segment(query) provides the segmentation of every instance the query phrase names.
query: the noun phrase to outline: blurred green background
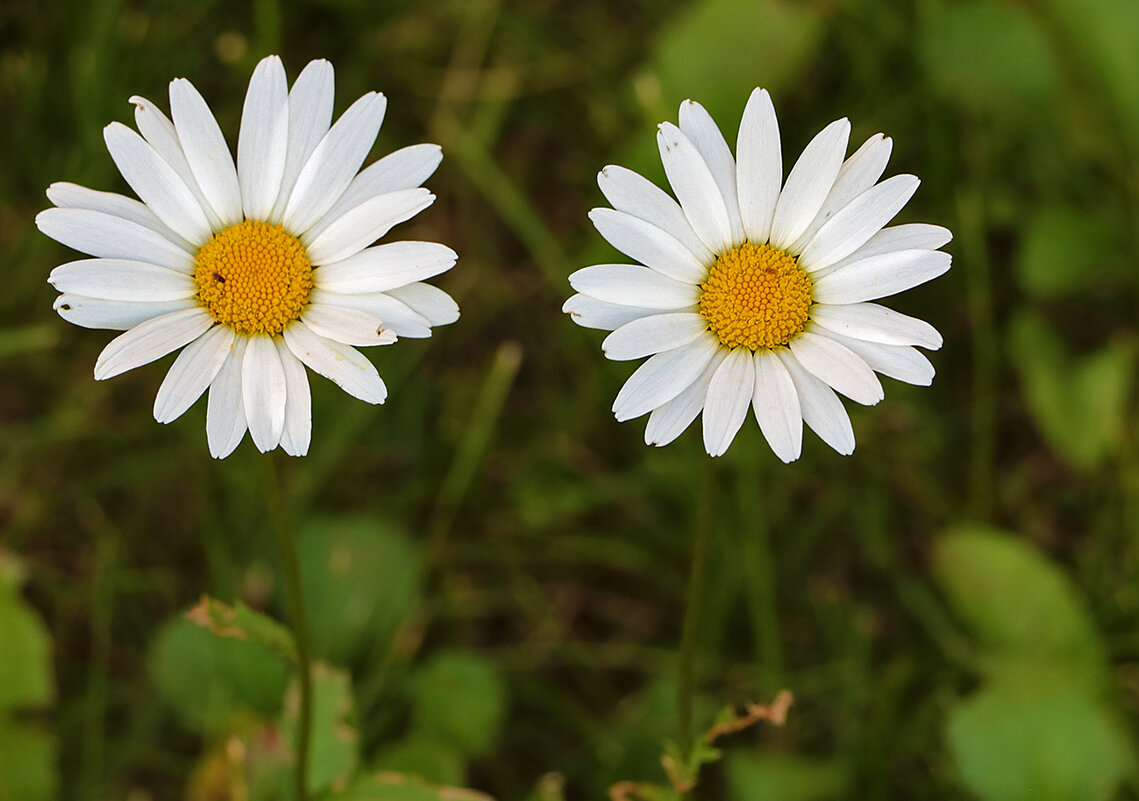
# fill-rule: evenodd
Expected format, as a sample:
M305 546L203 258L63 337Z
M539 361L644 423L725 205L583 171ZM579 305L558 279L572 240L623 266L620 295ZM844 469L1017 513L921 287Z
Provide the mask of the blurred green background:
M126 192L101 141L104 124L132 118L132 93L166 104L167 82L185 75L207 96L232 144L251 66L276 51L293 78L310 58L329 57L336 67L338 112L366 90L384 91L390 106L374 155L425 140L442 144L446 160L428 184L439 201L392 237L444 241L461 253L458 266L438 281L463 307L459 323L370 354L392 391L385 407L367 407L313 376L314 438L308 458L276 460L296 509L310 620L320 660L313 786L319 797L398 800L446 798L429 785L470 786L503 801L599 801L620 780L663 785L662 740L675 735L675 668L692 531L705 466L698 425L665 450L642 445L643 422L617 425L608 408L631 366L602 359L599 332L579 329L559 312L574 268L617 258L587 222L601 166L620 162L661 180L654 130L688 96L705 103L732 141L750 89L768 87L779 113L786 164L832 118L850 116L854 145L880 130L896 139L889 173L914 172L924 184L899 219L951 227L954 269L891 305L932 322L946 336L932 389L889 382L880 407L850 407L859 449L844 459L808 433L800 462L780 465L750 421L715 468L714 537L699 663L701 729L718 707L795 692L786 726L759 725L719 741L726 758L706 768L695 797L736 801L857 799L1112 800L1139 798L1139 437L1135 381L1139 314L1139 4L1132 0L668 0L334 0L238 3L5 0L0 6L0 565L0 800L272 799L295 709L284 659L254 642L218 638L183 617L202 593L285 617L268 514L267 462L248 441L220 464L206 453L203 402L166 428L150 416L167 359L102 384L91 380L94 358L113 334L69 327L53 314L49 269L75 257L33 228L52 180ZM384 769L420 779L364 779Z

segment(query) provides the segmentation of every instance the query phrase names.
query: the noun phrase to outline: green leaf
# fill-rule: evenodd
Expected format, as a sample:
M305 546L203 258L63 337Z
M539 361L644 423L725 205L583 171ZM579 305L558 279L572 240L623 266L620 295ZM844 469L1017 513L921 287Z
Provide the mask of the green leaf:
M649 62L649 74L657 79L664 107L673 115L681 101L690 97L705 106L725 131L733 130L742 116L745 101L758 82L776 94L803 70L819 46L823 29L821 5L773 0L700 0L682 6L680 13L657 35Z
M964 3L937 4L923 17L916 47L936 91L969 110L1006 115L1010 107L1033 108L1057 92L1058 75L1048 41L1027 10L1017 5L986 0L972 0Z
M1099 286L1106 280L1130 267L1121 256L1122 245L1113 225L1104 216L1066 207L1045 207L1036 211L1025 227L1022 245L1015 263L1019 284L1027 291L1041 297L1052 297Z
M374 763L376 768L382 771L417 777L427 782L443 785L457 785L465 782L467 766L463 753L449 743L419 734L413 734L409 737L395 744L381 753Z
M0 585L0 630L3 641L3 656L0 660L0 720L6 714L19 708L46 705L53 700L54 692L51 668L50 635L39 617L20 596L16 587Z
M312 650L318 656L338 664L348 664L377 643L386 643L413 605L420 588L420 560L404 533L394 526L368 518L334 518L314 521L305 526L298 536L298 555Z
M1050 659L1079 666L1093 679L1100 678L1105 665L1104 649L1088 612L1068 578L1060 569L1023 542L999 531L981 526L962 526L943 536L935 545L933 564L934 575L958 613L970 627L985 648L998 653Z
M454 651L437 654L413 679L414 704L413 723L417 732L452 744L466 755L477 756L487 753L496 741L505 711L506 695L505 685L494 664L472 653Z
M260 643L291 660L296 660L296 650L293 635L288 628L264 614L251 609L239 601L234 607L204 594L199 603L187 612L186 618L198 625L205 627L217 636L228 637Z
M477 791L463 788L435 786L419 780L392 773L381 773L359 779L346 791L327 797L326 801L494 801L491 797Z
M1010 356L1021 378L1029 408L1037 425L1057 454L1074 467L1087 470L1098 466L1119 448L1125 418L1127 398L1134 361L1134 348L1130 342L1121 340L1082 358L1069 358L1063 344L1038 315L1022 311L1015 316L1009 331Z
M4 716L0 716L0 801L46 801L57 797L58 781L55 764L56 750L54 737L29 725L7 720Z
M196 731L209 734L221 733L232 727L239 719L253 715L266 717L274 715L280 708L290 671L288 662L279 654L259 642L231 637L222 638L182 616L163 625L151 646L148 656L148 669L161 697L174 709L183 725Z
M319 662L312 669L313 689L308 768L308 788L311 795L318 795L336 784L344 786L355 771L358 757L358 731L355 725L353 700L350 677L346 671ZM289 690L281 723L281 731L289 742L295 743L300 703L299 682L294 681Z
M957 706L949 715L947 734L950 749L964 783L985 801L1095 801L1112 798L1121 781L1134 769L1134 745L1116 714L1104 703L1083 688L1087 683L1070 667L1029 660L995 664L991 679L982 690Z
M845 797L848 778L846 770L834 760L815 760L787 755L770 755L734 752L727 759L727 772L730 797L736 801L819 801Z

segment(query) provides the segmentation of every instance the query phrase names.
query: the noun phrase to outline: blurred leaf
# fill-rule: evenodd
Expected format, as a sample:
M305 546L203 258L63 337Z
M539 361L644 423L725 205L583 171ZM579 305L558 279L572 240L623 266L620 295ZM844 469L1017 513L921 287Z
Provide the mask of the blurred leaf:
M347 791L327 797L327 801L494 801L491 797L477 791L463 788L434 786L416 779L390 773L381 773L357 780Z
M1042 103L1056 92L1058 77L1049 43L1027 10L1017 5L986 0L969 0L969 2L937 5L923 17L916 48L936 90L969 110L1007 115L1010 106L1021 107Z
M975 633L983 646L1002 654L1049 658L1079 666L1090 674L1084 678L1099 678L1104 666L1104 649L1089 614L1068 578L1060 569L1023 542L996 530L980 526L964 526L949 532L936 543L933 561L934 574L958 613Z
M289 665L283 657L258 642L233 638L220 638L182 616L163 625L152 644L148 656L149 673L160 694L171 706L185 727L207 734L220 733L233 726L239 718L250 715L273 716L280 708L289 675Z
M794 78L811 58L821 41L823 23L821 5L775 0L698 0L681 7L681 12L657 35L649 62L651 73L659 80L660 96L665 107L674 114L681 101L690 97L705 106L725 131L734 130L742 116L744 102L757 84L776 94Z
M951 711L948 723L948 743L965 785L987 801L1094 801L1111 798L1123 778L1134 769L1134 746L1121 722L1109 708L1084 688L1085 682L1068 667L1058 667L1049 663L1022 660L998 666L984 688Z
M296 660L296 651L293 636L288 628L264 614L251 609L239 601L234 607L207 596L203 595L199 603L187 612L186 617L197 625L205 627L217 636L228 637L260 643L291 660Z
M5 550L0 549L0 688L0 801L45 801L56 797L58 781L55 738L32 723L19 721L17 713L44 706L54 700L50 634L38 615L19 593L24 574L22 563Z
M312 669L313 692L311 717L308 789L311 794L318 795L336 785L345 786L355 770L358 756L358 732L355 726L351 679L346 671L319 662ZM295 681L290 687L281 725L282 732L289 742L296 743L296 729L300 703L299 683Z
M1131 267L1120 258L1121 244L1112 224L1102 216L1067 207L1046 207L1036 211L1025 227L1022 244L1016 262L1017 274L1020 284L1025 290L1038 296L1049 297L1096 287L1103 279L1112 275L1112 266L1118 264L1121 269Z
M367 518L337 518L313 521L304 526L298 537L298 556L312 648L316 655L338 664L350 664L366 647L389 640L418 595L420 583L420 560L404 533L392 525Z
M847 773L841 765L831 760L813 760L787 755L769 755L734 752L727 759L727 772L730 798L740 801L823 801L844 796L848 780Z
M46 801L57 797L56 749L54 736L31 726L7 720L5 716L0 715L0 801Z
M1061 341L1037 314L1023 311L1014 316L1009 333L1010 355L1022 381L1029 408L1037 425L1057 454L1075 467L1085 469L1096 467L1117 450L1121 441L1134 356L1133 347L1126 341L1116 342L1092 354L1079 358L1069 358Z
M467 764L463 754L452 744L419 734L413 734L407 738L384 750L375 761L375 767L380 770L419 778L427 782L443 785L458 785L466 780Z
M487 753L496 741L505 712L506 692L504 683L494 664L473 653L454 651L439 654L420 670L413 683L414 705L413 721L416 731L452 744L466 754L475 756Z
M1074 43L1081 57L1091 68L1092 73L1105 89L1134 145L1139 147L1139 4L1131 0L1045 0L1044 4L1057 18L1057 28L1066 39Z

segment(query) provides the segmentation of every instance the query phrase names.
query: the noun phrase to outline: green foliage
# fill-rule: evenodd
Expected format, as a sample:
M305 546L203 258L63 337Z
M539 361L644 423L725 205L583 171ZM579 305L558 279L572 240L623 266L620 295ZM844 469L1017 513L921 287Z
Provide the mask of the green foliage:
M1082 601L1063 572L1022 542L992 529L973 527L954 530L938 541L934 571L959 615L968 623L978 640L986 679L981 689L951 709L946 733L951 751L965 784L987 801L1111 799L1121 780L1134 771L1134 743L1105 696L1106 661L1104 648Z
M148 658L148 670L157 692L175 712L183 726L207 734L221 734L253 715L270 716L280 707L289 673L289 665L282 656L257 641L218 636L182 615L162 625L151 646Z
M314 653L336 664L349 664L367 651L390 641L399 623L410 610L419 591L420 569L418 556L397 525L365 517L337 517L309 521L299 533L297 544L308 623Z
M384 750L376 759L374 766L381 771L419 777L425 781L443 785L457 785L465 782L467 770L467 758L461 750L451 743L420 733L413 733Z
M1023 383L1027 402L1034 420L1059 455L1075 467L1085 469L1095 468L1116 454L1122 442L1127 404L1132 390L1130 384L1135 358L1134 348L1130 340L1119 340L1097 351L1078 357L1070 356L1063 342L1041 317L1031 312L1024 311L1017 314L1010 327L1009 338L1010 355Z
M489 796L475 791L452 787L445 787L433 785L414 779L409 779L402 776L381 774L374 777L365 777L354 783L348 790L328 797L326 801L492 801Z
M293 635L287 627L264 614L256 611L239 602L232 606L204 595L199 603L187 613L187 618L220 637L252 641L260 644L291 660L296 660L296 648Z
M1025 290L1039 297L1050 298L1097 289L1105 283L1119 278L1129 269L1122 249L1124 242L1112 221L1103 215L1069 207L1045 206L1034 211L1024 230L1024 236L1016 262L1018 281Z
M844 767L832 761L815 760L787 755L769 755L734 752L728 761L728 779L734 801L824 801L846 797L845 789L848 778Z
M935 89L966 109L993 114L1007 114L1010 105L1018 108L1043 101L1056 92L1058 84L1057 72L1047 38L1027 9L1021 6L994 0L969 0L935 8L923 18L917 47Z
M312 719L310 733L310 749L307 779L309 792L315 796L321 795L334 786L344 786L352 779L358 760L358 731L356 727L350 676L346 671L323 664L313 666ZM300 701L299 683L294 682L289 691L281 721L281 730L287 741L295 743Z
M55 693L51 665L51 638L41 619L21 597L23 567L8 551L0 549L0 684L0 801L46 801L57 796L56 739L36 725L20 719L22 714L40 709L53 702Z
M419 733L450 744L467 756L478 756L488 753L497 739L506 710L506 687L495 666L475 653L453 651L439 653L416 674L413 685L414 706L413 725Z

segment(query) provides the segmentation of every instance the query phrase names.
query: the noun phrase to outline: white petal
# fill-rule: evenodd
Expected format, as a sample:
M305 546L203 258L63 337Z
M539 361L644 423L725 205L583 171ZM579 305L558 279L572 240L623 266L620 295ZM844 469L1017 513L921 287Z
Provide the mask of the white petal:
M563 304L562 311L569 314L574 323L586 328L612 331L630 322L647 316L659 314L659 310L613 304L581 294L574 294Z
M385 328L391 329L399 338L426 338L431 336L431 321L414 310L404 302L387 293L341 294L328 292L323 290L314 290L309 301L314 304L324 304L359 310L367 313L380 320Z
M296 233L304 233L336 203L358 171L374 142L383 120L387 102L383 95L372 92L361 97L339 118L315 148L297 178L283 215L283 223L287 229Z
M385 291L429 278L449 270L456 262L458 254L444 245L427 242L404 241L384 244L366 249L346 259L319 267L313 273L314 285L322 289L347 294Z
M270 336L251 336L242 363L242 373L241 378L243 403L250 433L256 447L263 453L274 449L279 445L285 419L286 389L286 378L279 354Z
M36 225L44 234L73 249L98 257L145 261L190 274L194 268L193 255L152 229L131 221L102 212L76 208L52 208L40 212L36 218Z
M431 326L439 326L451 324L459 319L460 313L458 305L448 293L432 285L421 282L417 282L389 290L387 294L410 307L414 312L426 318Z
M832 334L842 344L858 355L874 370L889 377L914 385L930 386L936 371L930 361L919 351L912 347L880 344L863 341Z
M348 307L328 304L310 303L302 313L301 320L316 334L336 342L357 346L374 346L391 344L396 341L396 333L388 327L374 314Z
M752 92L744 112L737 139L737 190L742 223L748 240L756 244L766 243L770 236L772 220L779 197L782 178L781 144L777 119L768 91L757 88Z
M280 57L270 55L259 62L252 75L244 102L237 151L237 169L245 218L264 221L268 219L278 196L285 165L289 135L289 110L287 80Z
M209 220L211 229L217 231L225 226L206 198L194 176L173 124L160 109L148 100L139 96L132 96L129 101L136 106L135 119L139 131L151 146L175 171L194 196L203 212Z
M209 389L206 424L207 440L211 456L220 459L229 455L240 443L247 429L242 387L242 365L249 338L239 336Z
M92 210L118 217L150 229L189 252L193 250L193 246L171 230L144 204L137 200L115 193L98 191L67 182L57 182L50 185L46 193L50 201L60 208L75 208Z
M607 208L595 208L589 213L589 217L603 237L619 250L639 262L671 278L693 284L703 281L707 274L706 263L697 258L692 252L671 234L637 217Z
M834 183L843 161L850 130L850 122L845 117L830 124L809 143L790 172L775 209L771 231L771 244L778 248L787 248L806 230L821 208Z
M187 79L176 79L170 83L170 98L173 123L191 171L206 200L226 227L242 221L242 204L240 187L235 166L226 141L207 103Z
M298 77L288 96L289 122L287 153L279 193L271 215L271 222L280 222L298 176L318 144L328 132L332 116L334 100L334 71L330 62L322 59L309 62Z
M936 250L949 242L952 238L951 232L943 227L924 223L912 223L894 226L880 230L863 245L845 258L831 265L812 272L812 279L816 280L822 276L841 269L848 265L869 257L905 250Z
M202 244L212 235L209 221L192 193L169 164L136 132L120 123L112 123L104 129L105 143L120 173L135 192L165 225L187 242Z
M615 210L620 211L641 219L669 233L677 239L702 263L709 263L715 259L715 254L708 249L692 229L679 204L666 192L636 172L610 164L598 173L598 185Z
M777 353L793 382L798 396L804 422L825 442L840 454L849 455L854 452L855 444L854 433L847 413L838 397L831 388L801 367L791 352L780 349Z
M333 342L317 335L298 320L284 330L284 339L290 351L309 368L331 380L349 394L371 404L382 404L386 398L387 390L375 367L361 353L350 346Z
M701 338L691 344L652 356L633 373L619 392L613 404L613 411L618 421L623 421L641 416L674 398L697 379L718 349L718 343L712 336Z
M832 332L863 341L900 346L917 345L936 350L942 346L943 338L935 328L922 320L905 315L883 306L871 303L858 303L847 305L816 304L810 308L809 318L820 326Z
M689 138L678 128L670 123L661 123L658 128L658 146L667 177L693 230L711 251L718 253L730 249L733 243L731 226L723 195L702 155Z
M290 456L303 456L308 453L311 437L311 394L306 371L303 365L291 352L282 340L276 340L275 343L286 378L287 390L285 410L285 422L280 441L281 446Z
M47 281L61 292L102 299L150 302L177 300L195 297L198 290L194 280L187 274L145 262L113 259L89 259L67 263L54 268Z
M104 380L153 361L189 343L201 335L213 325L213 320L203 308L197 307L173 312L147 320L113 339L102 351L96 362L94 374L96 380Z
M75 325L92 329L128 330L147 320L177 311L199 307L195 300L188 299L158 302L145 302L108 300L68 294L63 294L56 298L53 307L63 319Z
M312 264L323 265L342 260L357 253L388 232L391 227L412 217L430 205L436 197L424 188L416 188L377 196L357 206L332 223L313 240L302 237Z
M727 450L746 417L753 399L755 372L752 352L745 348L737 348L729 353L712 378L705 401L703 419L703 433L705 448L708 454L714 457L722 455Z
M720 129L705 108L695 101L687 100L680 105L679 120L680 130L689 138L699 152L720 190L729 219L732 245L742 243L746 238L740 214L736 182L736 162Z
M709 324L701 315L689 312L659 314L641 318L624 325L609 335L602 343L602 348L607 358L620 361L640 358L686 345L707 332Z
M820 334L806 330L790 341L790 349L800 364L805 369L837 391L863 405L874 405L881 401L884 396L883 388L873 371L861 358L820 329Z
M158 390L153 411L155 419L160 423L168 423L180 417L202 394L210 386L233 349L235 338L234 330L225 325L216 325L184 348L178 355Z
M913 175L899 175L886 180L861 194L839 211L823 226L800 254L799 262L808 273L835 263L849 255L863 245L901 210L916 191L920 181Z
M442 159L441 147L433 144L422 144L407 147L392 153L369 166L353 178L351 183L337 202L305 233L310 239L315 238L333 222L348 211L377 196L419 187L434 171Z
M703 409L708 395L708 390L712 377L726 358L728 351L720 348L715 354L699 378L673 399L653 410L649 417L645 432L645 444L661 447L674 441L695 419Z
M569 282L575 290L595 299L617 304L664 310L692 309L697 305L699 288L693 284L680 282L645 267L630 265L605 264L586 267L578 270L569 276Z
M799 458L801 451L803 421L798 393L786 368L774 351L760 349L754 353L755 379L753 408L756 419L765 438L777 457L786 464Z
M811 223L791 247L792 252L801 252L803 248L826 222L856 197L874 186L884 171L892 150L892 140L879 133L871 137L852 155L845 161L839 171L834 184L820 210Z
M946 272L950 267L951 255L940 251L916 250L904 250L859 260L817 279L812 288L813 299L818 303L833 304L848 304L880 298L895 294L926 282Z

